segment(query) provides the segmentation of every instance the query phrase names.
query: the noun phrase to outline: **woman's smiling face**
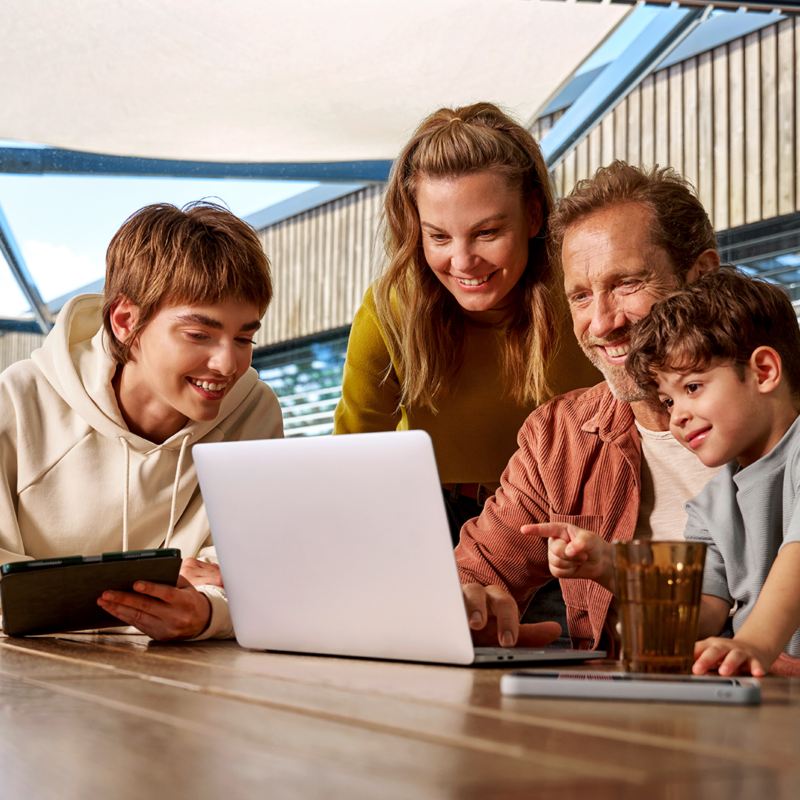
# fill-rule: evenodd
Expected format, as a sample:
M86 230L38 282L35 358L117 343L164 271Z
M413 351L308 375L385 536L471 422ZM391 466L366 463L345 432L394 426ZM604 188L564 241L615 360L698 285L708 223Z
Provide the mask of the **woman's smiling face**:
M504 308L510 301L510 295L527 267L530 238L537 235L541 227L541 211L536 201L525 202L518 186L511 185L502 173L490 169L455 177L437 178L422 176L417 180L415 196L420 222L423 250L427 263L436 276L466 312L479 313Z

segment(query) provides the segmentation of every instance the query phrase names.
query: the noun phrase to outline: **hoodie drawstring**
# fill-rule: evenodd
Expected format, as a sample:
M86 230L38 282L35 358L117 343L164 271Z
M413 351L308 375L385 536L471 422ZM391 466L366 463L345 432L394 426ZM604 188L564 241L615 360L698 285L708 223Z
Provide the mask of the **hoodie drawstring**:
M172 489L169 523L163 546L168 547L176 523L177 497L182 466L191 434L186 434L182 439L178 457ZM129 442L120 435L119 440L122 444L125 454L124 477L122 534L122 549L124 553L128 550L128 523L129 491L131 464L131 452Z
M130 470L130 447L126 439L120 436L119 438L125 452L124 479L123 508L122 531L122 552L128 551L128 514L129 492Z
M182 465L184 457L191 434L186 434L182 440L178 458L173 486L170 511L170 516L168 528L163 547L168 547L171 538L174 530L177 502L177 496Z

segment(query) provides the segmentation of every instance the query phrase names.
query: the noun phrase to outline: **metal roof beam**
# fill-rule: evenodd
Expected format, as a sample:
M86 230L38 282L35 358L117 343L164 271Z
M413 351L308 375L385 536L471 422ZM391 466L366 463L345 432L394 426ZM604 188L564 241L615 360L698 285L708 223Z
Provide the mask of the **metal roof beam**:
M53 148L0 147L0 173L27 174L70 174L197 178L225 179L294 180L329 182L381 182L386 181L392 161L387 160L369 160L346 162L311 162L303 163L209 162L174 160L109 155Z
M52 317L42 298L34 280L27 268L26 264L12 233L4 213L0 206L0 252L4 257L24 295L29 302L39 328L44 334L49 331L53 323Z
M647 4L652 5L676 6L728 10L734 10L762 12L800 13L800 2L795 0L666 0L646 0ZM610 0L610 2L619 4L636 5L645 0ZM578 2L600 2L603 0L578 0ZM561 2L565 0L555 0Z
M703 18L711 10L707 7L690 9L668 8L661 10L644 30L631 43L620 56L603 69L546 134L540 142L549 170L555 168L574 145L594 128L611 108L640 82Z

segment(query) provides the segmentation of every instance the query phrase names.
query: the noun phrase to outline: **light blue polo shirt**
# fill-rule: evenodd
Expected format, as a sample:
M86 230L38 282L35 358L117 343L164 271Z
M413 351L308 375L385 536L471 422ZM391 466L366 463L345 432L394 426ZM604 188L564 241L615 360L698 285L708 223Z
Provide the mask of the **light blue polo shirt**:
M787 543L800 541L800 416L776 445L765 457L742 469L735 461L724 466L699 494L685 505L688 516L685 539L703 541L708 544L703 583L703 593L720 597L735 607L733 622L734 634L738 631L752 610L780 548ZM800 657L800 630L797 630L783 651L792 656ZM800 592L800 574L796 591Z

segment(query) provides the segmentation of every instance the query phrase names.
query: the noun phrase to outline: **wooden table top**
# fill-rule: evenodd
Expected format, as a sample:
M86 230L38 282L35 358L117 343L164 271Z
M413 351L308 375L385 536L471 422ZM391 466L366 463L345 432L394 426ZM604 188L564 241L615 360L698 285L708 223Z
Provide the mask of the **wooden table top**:
M766 679L761 707L731 707L678 704L501 697L499 690L500 669L472 669L248 652L231 641L162 645L139 636L66 634L52 637L0 640L0 798L24 798L137 798L381 798L590 798L751 799L800 798L800 680Z

